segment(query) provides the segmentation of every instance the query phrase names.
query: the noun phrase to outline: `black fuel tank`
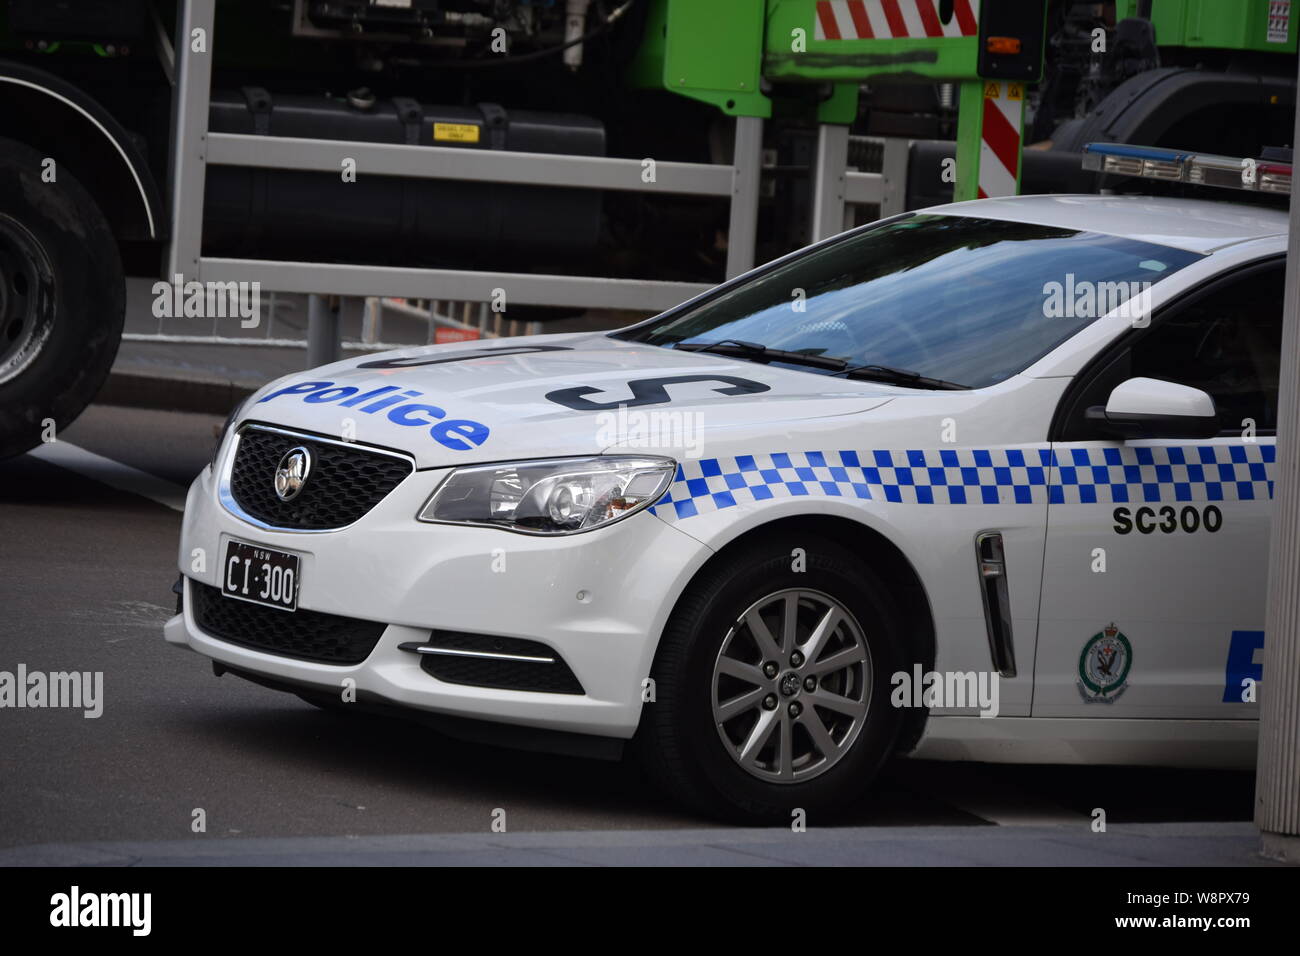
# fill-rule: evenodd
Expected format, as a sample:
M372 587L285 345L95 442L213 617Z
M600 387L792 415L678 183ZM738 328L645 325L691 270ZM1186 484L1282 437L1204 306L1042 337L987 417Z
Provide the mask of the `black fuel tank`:
M458 265L494 269L518 269L579 254L595 245L600 231L601 192L530 184L503 184L369 175L361 163L354 182L344 182L340 171L333 173L213 165L207 169L204 215L204 255L431 266ZM337 140L602 156L605 152L604 126L595 119L576 115L506 110L490 103L472 107L433 106L402 98L374 101L274 94L248 86L238 91L213 92L209 122L210 131Z

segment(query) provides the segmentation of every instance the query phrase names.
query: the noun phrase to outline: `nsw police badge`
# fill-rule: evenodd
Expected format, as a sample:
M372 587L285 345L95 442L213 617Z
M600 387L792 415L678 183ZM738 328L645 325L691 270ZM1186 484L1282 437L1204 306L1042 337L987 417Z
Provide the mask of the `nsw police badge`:
M1086 641L1079 659L1079 677L1078 686L1084 701L1112 703L1127 687L1126 683L1132 661L1132 650L1129 639L1112 623Z

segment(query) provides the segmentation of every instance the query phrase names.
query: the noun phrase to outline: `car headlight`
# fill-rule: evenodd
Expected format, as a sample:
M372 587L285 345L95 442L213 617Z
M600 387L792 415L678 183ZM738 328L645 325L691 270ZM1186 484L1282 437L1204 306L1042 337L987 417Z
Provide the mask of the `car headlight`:
M233 424L249 401L250 396L237 403L227 417L220 429L215 431L215 441L212 451L210 464L215 469L224 441Z
M596 456L580 458L537 460L457 468L447 476L417 516L421 521L495 526L528 534L557 535L584 532L617 521L653 504L663 493L676 472L676 462L669 458Z

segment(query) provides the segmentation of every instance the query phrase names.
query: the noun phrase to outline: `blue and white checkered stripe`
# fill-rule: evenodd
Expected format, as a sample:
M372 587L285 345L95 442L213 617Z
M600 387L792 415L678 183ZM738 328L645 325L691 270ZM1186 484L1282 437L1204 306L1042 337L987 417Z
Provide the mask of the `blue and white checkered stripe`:
M667 519L682 519L735 506L780 498L811 497L850 498L906 504L987 504L1177 502L1269 499L1272 495L1271 466L1276 457L1273 444L1243 443L1230 445L1070 448L1055 453L1045 448L836 451L811 451L682 461L665 496L650 510Z
M1277 450L1273 443L1243 443L1191 446L1160 446L1071 448L1057 451L1049 501L1053 503L1150 503L1271 499L1273 494L1272 468Z

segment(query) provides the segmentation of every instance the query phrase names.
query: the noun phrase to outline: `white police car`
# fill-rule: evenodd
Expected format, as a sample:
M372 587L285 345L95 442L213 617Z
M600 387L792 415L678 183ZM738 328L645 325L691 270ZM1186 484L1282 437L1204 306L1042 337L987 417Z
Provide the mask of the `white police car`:
M258 391L233 416L215 459L190 488L180 547L184 610L165 625L166 640L210 656L216 667L323 702L392 706L474 730L512 730L522 743L614 753L627 741L672 794L705 809L756 820L844 804L860 793L889 754L990 761L1235 766L1253 761L1273 469L1286 216L1270 209L1188 199L1058 196L989 200L928 209L856 230L774 262L646 323L615 333L550 335L404 350L291 375ZM1199 157L1166 158L1189 176Z

